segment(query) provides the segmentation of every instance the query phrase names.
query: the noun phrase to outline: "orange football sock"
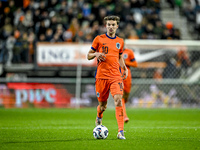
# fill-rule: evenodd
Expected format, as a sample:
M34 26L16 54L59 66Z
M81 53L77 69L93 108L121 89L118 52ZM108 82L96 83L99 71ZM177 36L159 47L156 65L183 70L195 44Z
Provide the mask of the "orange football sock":
M99 104L97 107L97 116L98 118L102 118L103 116L103 112L105 111L101 111Z
M126 110L125 100L126 99L122 98L122 104L124 117L127 117Z
M122 106L117 106L119 107L115 107L116 112L114 113L116 113L116 117L118 125L118 132L122 130L124 130L124 121L123 110Z

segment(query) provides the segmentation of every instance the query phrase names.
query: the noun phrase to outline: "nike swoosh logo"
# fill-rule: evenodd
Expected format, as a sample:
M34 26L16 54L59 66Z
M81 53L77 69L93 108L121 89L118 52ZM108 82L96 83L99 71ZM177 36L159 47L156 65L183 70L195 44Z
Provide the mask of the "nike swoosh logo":
M103 43L103 45L106 45L108 43Z
M138 63L139 62L145 62L154 58L155 58L163 55L167 52L159 50L152 51L154 52L150 52L143 54L142 55L139 51L139 49L135 50L134 51L135 57Z

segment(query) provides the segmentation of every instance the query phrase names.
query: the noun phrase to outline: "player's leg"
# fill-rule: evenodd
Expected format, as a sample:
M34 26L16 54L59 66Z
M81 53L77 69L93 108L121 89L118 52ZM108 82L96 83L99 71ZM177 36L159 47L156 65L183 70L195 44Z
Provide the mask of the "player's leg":
M130 93L128 93L124 91L124 94L122 100L122 104L124 116L124 121L126 124L129 120L129 119L126 112L126 104L128 100L129 94Z
M99 105L97 107L97 115L95 125L98 126L96 125L101 125L102 124L103 112L106 110L107 106L107 101L103 101L105 102L99 102Z
M114 98L115 106L116 117L118 125L118 133L117 137L120 139L125 139L124 134L124 118L122 104L122 95L118 94L117 94L112 98Z
M115 82L115 81L111 84L110 89L111 93L114 99L115 107L115 109L116 117L118 125L118 133L117 137L120 139L125 139L124 134L124 118L123 114L122 101L123 92L122 81L118 82L120 81Z
M101 125L102 124L103 112L106 110L107 106L107 101L109 94L109 85L108 87L107 83L108 85L107 80L101 79L96 79L95 85L96 89L96 93L99 104L97 107L97 115L95 123L96 127L97 125Z
M123 81L124 85L124 89L123 87L124 92L122 100L122 104L124 115L124 120L126 124L129 120L129 119L126 112L126 104L128 100L129 95L131 88L131 77L129 77Z

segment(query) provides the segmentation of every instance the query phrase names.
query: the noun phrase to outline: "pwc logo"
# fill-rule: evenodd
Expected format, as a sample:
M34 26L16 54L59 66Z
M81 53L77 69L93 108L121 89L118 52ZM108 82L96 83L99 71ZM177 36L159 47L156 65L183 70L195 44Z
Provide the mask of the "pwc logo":
M23 104L21 103L28 102L32 103L37 102L42 102L40 101L44 100L50 103L54 103L56 99L55 97L56 95L56 90L51 88L49 89L19 89L15 90L16 102L16 106L20 106Z

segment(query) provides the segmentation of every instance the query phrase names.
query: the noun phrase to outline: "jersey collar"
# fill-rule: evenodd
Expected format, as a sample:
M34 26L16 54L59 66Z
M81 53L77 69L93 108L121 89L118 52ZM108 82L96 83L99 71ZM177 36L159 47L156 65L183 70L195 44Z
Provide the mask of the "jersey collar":
M106 32L106 36L111 39L115 39L116 38L116 34L115 37L111 37L107 35L107 34Z

